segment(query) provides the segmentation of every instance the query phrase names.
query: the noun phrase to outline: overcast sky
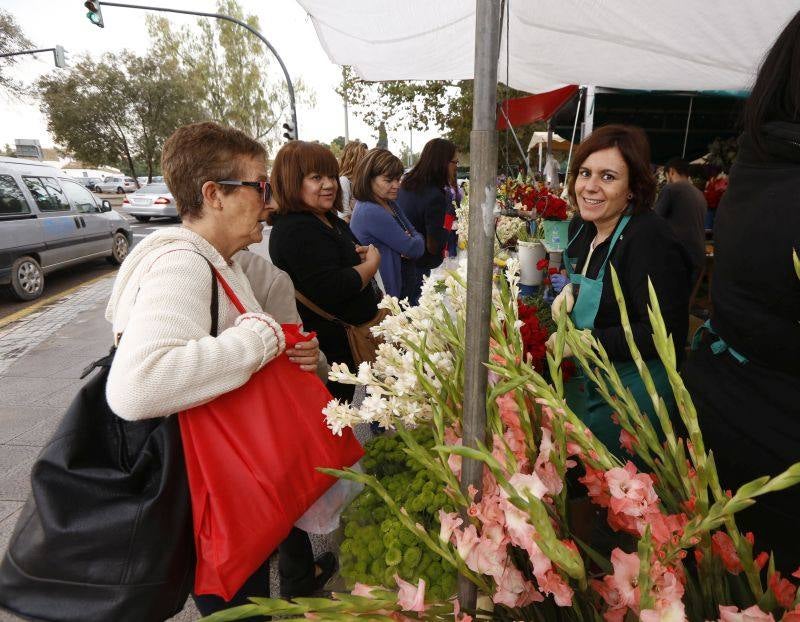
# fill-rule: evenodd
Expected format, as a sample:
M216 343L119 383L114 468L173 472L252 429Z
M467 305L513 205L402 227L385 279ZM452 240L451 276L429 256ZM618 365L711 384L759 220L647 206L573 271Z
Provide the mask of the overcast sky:
M318 40L309 17L294 0L238 0L245 13L258 15L261 31L281 56L292 79L301 78L316 94L316 106L312 109L298 105L298 122L301 139L327 141L344 134L344 114L343 103L334 90L341 78L341 69L329 61ZM127 48L141 54L146 52L150 41L146 33L145 16L150 13L165 16L178 26L197 22L194 17L113 7L103 7L105 28L101 29L89 22L82 0L0 0L0 6L14 15L28 37L37 48L65 46L68 61L87 51L94 56ZM53 147L53 140L46 130L46 119L39 111L37 101L13 101L8 96L0 95L0 145L13 144L15 138L38 138L44 147ZM31 84L40 76L54 69L52 53L21 56L17 68L8 73ZM208 12L216 12L215 0L131 0L132 4L152 5ZM377 136L350 112L349 138L358 138L374 147ZM409 144L409 132L389 132L389 148L399 154L402 143ZM435 132L413 134L414 151L418 151L425 141L435 136Z

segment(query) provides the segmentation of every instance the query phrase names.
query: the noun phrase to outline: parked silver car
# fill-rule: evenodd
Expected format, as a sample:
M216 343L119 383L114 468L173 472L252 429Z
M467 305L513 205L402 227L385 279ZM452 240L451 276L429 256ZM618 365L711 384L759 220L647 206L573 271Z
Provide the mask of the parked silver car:
M137 188L137 182L131 177L111 176L105 178L103 181L95 184L95 191L109 193L114 192L118 194L122 194L128 192L134 192Z
M0 156L0 286L9 289L14 296L22 300L33 300L44 292L45 275L51 271L99 257L107 257L112 263L120 264L127 255L132 242L131 227L121 215L113 211L108 200L101 201L75 180L64 176L59 169L28 160Z
M132 216L141 222L147 222L153 217L167 217L178 220L178 212L174 199L165 183L153 183L124 198L120 209L122 213Z

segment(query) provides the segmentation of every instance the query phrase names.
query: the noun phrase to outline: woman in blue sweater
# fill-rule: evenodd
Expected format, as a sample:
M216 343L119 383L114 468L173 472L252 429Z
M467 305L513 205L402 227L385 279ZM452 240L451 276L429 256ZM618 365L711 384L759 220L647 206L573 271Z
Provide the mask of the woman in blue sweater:
M381 261L379 270L386 294L400 298L403 290L403 275L408 270L403 270L402 265L421 257L425 250L425 241L395 203L400 185L400 178L404 169L401 161L387 150L375 148L369 151L359 163L355 171L352 191L356 201L350 223L351 230L363 245L373 244L380 252Z

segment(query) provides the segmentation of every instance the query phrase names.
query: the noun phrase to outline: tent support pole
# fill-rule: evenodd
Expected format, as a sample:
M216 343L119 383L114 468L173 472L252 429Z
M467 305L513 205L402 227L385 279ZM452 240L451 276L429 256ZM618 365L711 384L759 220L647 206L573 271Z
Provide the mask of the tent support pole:
M596 88L593 84L586 87L584 114L584 122L581 134L581 141L585 140L593 131L594 117L595 95Z
M687 118L685 133L683 144L682 153L681 157L685 158L688 136L689 127L692 114L693 102L693 95L690 99L689 108Z
M508 127L507 129L511 132L518 149L524 161L527 175L531 177L531 172L528 155L525 152L512 125L511 124L506 112L505 108L502 104L499 109L503 116Z
M579 99L576 110L575 117L568 155L564 187L567 188L569 183L569 174L571 163L571 158L573 150L581 104L583 99L585 88L579 88Z
M473 120L470 141L471 162L469 204L469 253L467 283L463 433L464 446L476 447L476 441L485 441L487 372L489 329L491 314L492 273L494 241L494 208L496 200L497 149L498 137L496 129L496 99L501 21L501 0L476 0L476 17ZM481 491L483 463L469 459L463 459L461 485L465 493L470 485ZM459 577L459 600L463 611L474 612L477 600L477 587L463 577Z

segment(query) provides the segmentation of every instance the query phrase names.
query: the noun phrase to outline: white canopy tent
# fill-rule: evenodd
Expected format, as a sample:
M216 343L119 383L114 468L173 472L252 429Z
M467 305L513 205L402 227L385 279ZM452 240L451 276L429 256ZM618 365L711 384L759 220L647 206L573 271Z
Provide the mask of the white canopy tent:
M499 80L516 89L538 94L569 84L588 84L627 89L678 90L744 90L750 87L761 58L786 23L800 8L797 0L671 0L639 0L633 3L608 0L508 0L508 31L503 24L498 71ZM322 45L333 62L354 67L360 77L367 80L453 80L473 78L474 69L476 2L468 0L346 0L335 3L324 0L297 0L310 15Z

